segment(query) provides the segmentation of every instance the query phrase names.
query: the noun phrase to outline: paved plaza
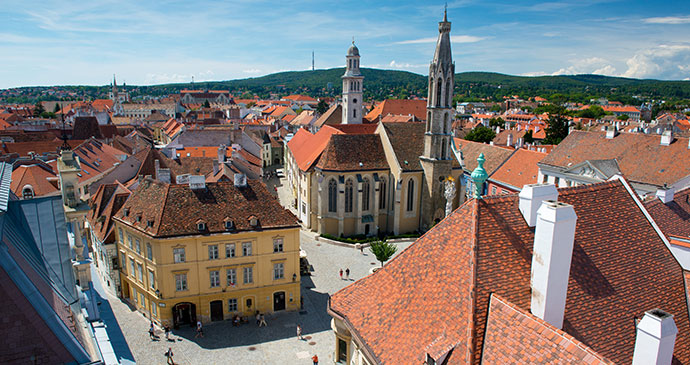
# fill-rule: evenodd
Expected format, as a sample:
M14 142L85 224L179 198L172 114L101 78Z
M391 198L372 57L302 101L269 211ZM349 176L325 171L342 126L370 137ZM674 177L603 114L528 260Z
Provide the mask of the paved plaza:
M335 338L330 326L331 317L327 314L326 309L329 295L369 274L371 268L380 265L372 253L367 250L363 254L351 247L343 247L317 241L313 232L301 231L301 245L313 269L311 276L301 276L304 310L297 312L284 312L266 315L267 327L258 328L254 322L234 327L230 321L215 322L204 326L204 338L194 338L195 328L181 328L172 332L173 341L166 341L162 329L156 328L160 340L155 341L150 339L148 334L149 320L116 297L108 294L108 299L135 361L140 364L166 364L164 353L169 346L173 349L175 363L184 364L311 364L311 357L317 353L322 364L333 363L333 353L335 345ZM296 338L296 324L301 324L305 338L302 342ZM350 270L350 280L341 280L339 273L340 268ZM279 195L283 201L288 195L283 193L284 187L279 185ZM411 243L399 243L398 253L406 247Z

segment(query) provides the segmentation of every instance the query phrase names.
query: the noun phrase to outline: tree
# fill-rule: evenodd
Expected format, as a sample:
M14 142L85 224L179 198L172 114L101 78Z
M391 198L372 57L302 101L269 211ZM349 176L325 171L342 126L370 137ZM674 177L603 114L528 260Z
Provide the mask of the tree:
M383 267L384 262L389 260L397 250L396 245L385 240L375 241L370 244L370 250L375 256L377 260L381 262L381 266Z
M204 108L209 108L211 107L209 102L210 101L206 100L203 105Z
M40 115L45 112L45 109L40 101L37 101L34 107L33 115L36 117L42 116Z
M524 135L523 138L525 143L534 143L534 140L532 130L528 130Z
M54 108L53 113L57 114L58 113L59 113L61 109L60 104L61 103L56 103Z
M627 114L622 114L616 117L617 120L626 121L630 118L629 117Z
M246 104L247 109L248 108L251 108L255 106L256 104L256 102L252 101Z
M489 143L495 138L496 134L492 129L484 126L480 125L471 130L465 137L466 140L484 143Z
M499 104L495 104L490 107L490 111L495 112L501 112L502 109L500 105Z
M499 127L503 128L505 124L505 121L500 117L493 117L495 118L491 118L489 122L490 127Z
M560 143L569 133L569 120L565 116L558 114L554 115L550 115L548 120L548 124L545 131L546 136L542 142L544 144L551 144L556 145Z
M320 114L324 114L328 109L328 105L325 99L320 99L316 107L317 112Z

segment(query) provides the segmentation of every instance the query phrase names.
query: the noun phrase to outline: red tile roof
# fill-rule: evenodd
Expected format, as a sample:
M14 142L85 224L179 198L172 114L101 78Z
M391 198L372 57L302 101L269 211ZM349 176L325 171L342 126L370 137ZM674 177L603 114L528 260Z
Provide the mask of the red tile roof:
M540 164L564 168L590 160L616 159L623 175L631 182L652 184L658 186L662 186L666 183L670 186L683 178L690 176L690 163L681 163L681 161L690 161L690 149L688 149L688 138L678 138L668 146L660 145L660 136L631 133L621 133L612 139L606 139L605 132L588 132L574 130L543 159Z
M247 180L247 186L239 188L228 182L206 183L206 189L193 190L187 185L164 184L146 179L132 194L123 207L114 218L152 236L165 237L200 234L196 222L200 219L206 223L206 233L215 233L226 232L225 220L232 219L236 231L250 231L260 229L299 228L296 217L280 205L260 180ZM252 215L259 219L259 227L251 227L249 219ZM129 213L125 218L125 212Z
M336 124L330 126L344 133L349 134L374 134L378 126L377 124Z
M663 232L668 236L674 236L690 238L690 187L685 189L675 192L673 201L665 204L659 199L655 197L652 201L645 202L645 207Z
M91 199L92 207L87 215L87 219L92 230L98 239L105 244L115 243L115 238L113 234L114 223L112 219L120 210L132 192L117 181L114 183L100 185L97 191Z
M612 363L567 333L551 325L528 312L509 302L497 294L490 295L489 314L487 321L485 342L482 354L482 363L491 364L518 364L523 363L542 364L612 364Z
M530 279L534 232L527 225L518 208L518 196L515 194L468 201L378 271L335 293L330 299L329 309L335 316L342 317L355 336L380 363L393 364L422 362L430 343L434 349L455 346L450 363L479 363L486 329L490 295L495 293L525 311L530 309ZM650 308L662 308L673 315L679 330L674 351L675 358L682 363L690 362L690 324L682 269L638 206L634 193L630 193L620 180L560 190L559 201L573 205L578 217L563 331L601 355L617 363L631 363L635 340L634 317L640 318Z
M38 161L34 164L17 166L12 172L12 178L10 186L10 190L19 197L22 197L23 188L27 185L31 186L36 197L52 194L59 192L57 181L57 172L42 162Z
M364 117L370 121L377 121L381 117L391 114L392 115L414 115L419 120L426 121L427 105L426 100L400 99L387 99L380 103L370 112Z
M381 141L380 136L373 134L336 134L331 136L329 141L320 158L316 166L319 169L333 171L343 171L386 170L389 168Z
M548 154L539 152L522 149L517 149L494 173L489 176L489 179L496 182L509 185L520 190L524 185L538 183L537 179L539 170L537 163L543 159Z
M324 126L314 135L303 129L298 130L294 137L289 141L287 145L296 161L299 168L303 171L309 170L314 164L325 148L332 134L342 134L343 132L329 126Z
M456 138L454 138L455 147L460 150L465 166L463 167L465 171L472 172L477 166L477 159L482 152L485 157L484 167L489 175L493 174L514 152L514 150L502 148L498 146L494 146L487 144Z

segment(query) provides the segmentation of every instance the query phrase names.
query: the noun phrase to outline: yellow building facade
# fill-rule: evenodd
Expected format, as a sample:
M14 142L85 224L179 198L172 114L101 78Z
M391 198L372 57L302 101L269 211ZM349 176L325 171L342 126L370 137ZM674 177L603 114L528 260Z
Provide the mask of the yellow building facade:
M301 305L299 266L299 227L294 218L292 223L281 227L268 228L269 217L260 217L271 212L245 212L248 216L246 224L237 219L237 211L232 219L220 218L233 213L208 212L216 218L201 215L192 217L196 233L172 236L152 235L153 227L126 204L115 219L122 288L122 296L157 323L173 326L231 319L236 315L243 317L253 316L256 312L267 313L299 309ZM236 188L230 183L215 183L222 189L230 191ZM220 230L211 228L210 219L220 220ZM252 186L253 193L266 188L258 182ZM174 185L174 189L190 189ZM275 199L266 191L266 198ZM136 199L137 190L130 199Z

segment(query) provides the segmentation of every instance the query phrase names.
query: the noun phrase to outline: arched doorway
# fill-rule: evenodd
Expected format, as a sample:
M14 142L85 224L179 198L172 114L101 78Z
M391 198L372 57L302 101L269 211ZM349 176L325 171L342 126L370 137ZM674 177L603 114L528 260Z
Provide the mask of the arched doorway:
M285 310L285 292L281 291L279 292L275 292L273 296L274 298L274 304L273 309L274 313L276 311Z
M188 324L191 326L194 326L196 322L196 311L195 304L186 302L176 304L173 308L173 324L176 329L181 325Z
M212 321L221 321L224 319L223 312L223 301L221 300L210 301L211 322Z

